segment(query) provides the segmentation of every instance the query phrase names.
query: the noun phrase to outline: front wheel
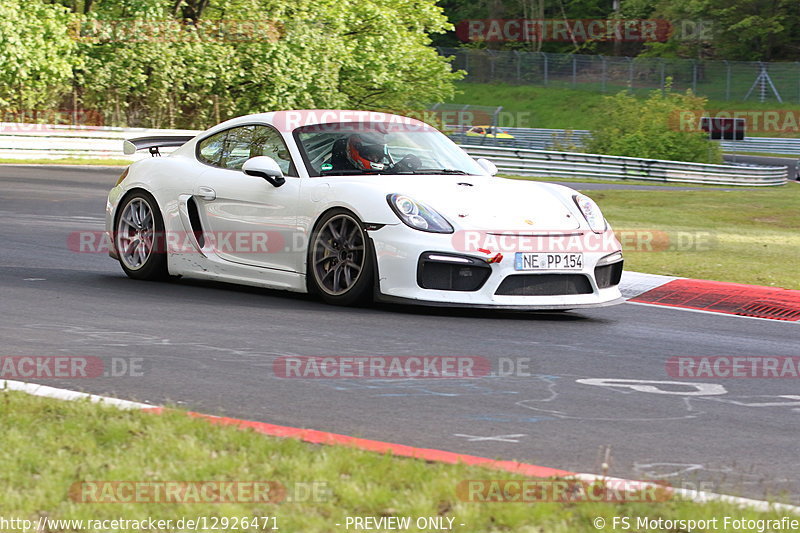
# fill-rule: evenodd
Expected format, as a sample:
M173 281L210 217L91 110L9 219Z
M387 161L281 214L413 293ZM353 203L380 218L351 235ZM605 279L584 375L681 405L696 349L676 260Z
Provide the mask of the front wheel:
M363 225L352 213L343 209L336 209L329 212L320 220L312 234L308 251L307 272L310 290L319 294L328 303L338 305L350 305L367 300L371 295L374 280L373 269L374 262Z
M142 280L159 280L168 278L167 260L164 242L164 223L155 199L146 191L135 191L125 198L119 210L115 227L115 243L121 266L129 277Z

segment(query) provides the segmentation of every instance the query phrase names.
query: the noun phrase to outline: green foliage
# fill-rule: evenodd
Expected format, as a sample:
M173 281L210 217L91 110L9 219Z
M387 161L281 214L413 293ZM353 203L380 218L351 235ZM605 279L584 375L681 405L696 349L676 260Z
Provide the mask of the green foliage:
M58 98L70 90L72 68L80 61L72 56L77 44L70 38L69 31L73 16L65 9L56 5L45 4L40 1L16 0L3 0L0 4L0 108L14 112L29 111L51 108Z
M631 41L602 40L573 43L540 41L515 42L461 43L453 32L434 37L438 46L483 47L510 50L519 49L548 52L597 54L634 57L638 55L703 59L709 58L733 60L773 60L796 61L800 39L800 4L795 0L621 0L614 11L614 2L597 0L572 0L568 2L552 2L545 0L521 0L513 2L500 2L492 0L441 0L440 4L454 25L463 20L492 18L501 19L663 19L670 22L674 31L668 41L647 43Z
M677 30L667 42L649 44L645 56L712 58L732 60L796 60L798 49L797 44L800 39L800 4L794 0L776 0L769 2L756 2L744 0L661 0L654 3L652 17L665 18L672 21Z
M681 127L681 112L696 112L706 107L706 99L695 96L689 91L684 93L653 91L646 100L639 99L626 92L604 98L599 111L603 119L593 131L585 147L587 152L631 157L709 163L722 163L722 153L718 144L708 140L707 134Z
M21 1L9 0L0 6L0 55L1 105L12 101L27 109L34 105L59 107L75 86L80 108L101 111L109 125L201 128L233 116L273 110L307 108L361 108L389 110L416 108L453 96L453 81L462 78L430 45L429 34L443 32L450 27L435 0L422 0L412 3L402 0L230 0L214 2L185 1L177 6L174 0L117 0L64 2L76 12L39 0ZM208 25L227 28L231 33L210 33ZM72 40L68 33L70 20L74 21Z

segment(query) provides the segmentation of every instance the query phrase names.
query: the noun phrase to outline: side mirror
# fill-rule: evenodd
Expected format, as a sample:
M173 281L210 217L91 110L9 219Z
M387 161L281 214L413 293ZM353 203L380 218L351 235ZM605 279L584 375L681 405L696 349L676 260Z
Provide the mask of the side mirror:
M242 171L248 175L263 178L275 187L279 187L285 183L285 179L282 170L276 161L272 158L268 156L258 156L247 160L242 167Z
M497 174L498 170L495 164L489 160L485 158L479 158L475 161L490 175L493 176Z

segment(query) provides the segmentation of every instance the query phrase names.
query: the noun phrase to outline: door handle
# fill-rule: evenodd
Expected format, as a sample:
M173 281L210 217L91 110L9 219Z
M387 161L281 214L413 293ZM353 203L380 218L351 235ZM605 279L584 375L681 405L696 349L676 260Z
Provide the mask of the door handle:
M206 201L212 201L216 199L216 193L214 189L210 187L206 186L199 186L197 190L197 195L201 198Z

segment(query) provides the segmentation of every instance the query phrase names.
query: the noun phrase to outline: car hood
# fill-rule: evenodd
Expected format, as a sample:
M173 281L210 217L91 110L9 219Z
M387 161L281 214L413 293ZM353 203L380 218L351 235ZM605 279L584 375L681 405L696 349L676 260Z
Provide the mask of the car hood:
M577 209L570 206L572 191L565 187L544 183L493 177L448 175L444 176L388 176L387 191L405 194L415 200L426 204L443 215L460 228L502 233L508 231L529 231L533 232L575 230L581 228L582 218Z

